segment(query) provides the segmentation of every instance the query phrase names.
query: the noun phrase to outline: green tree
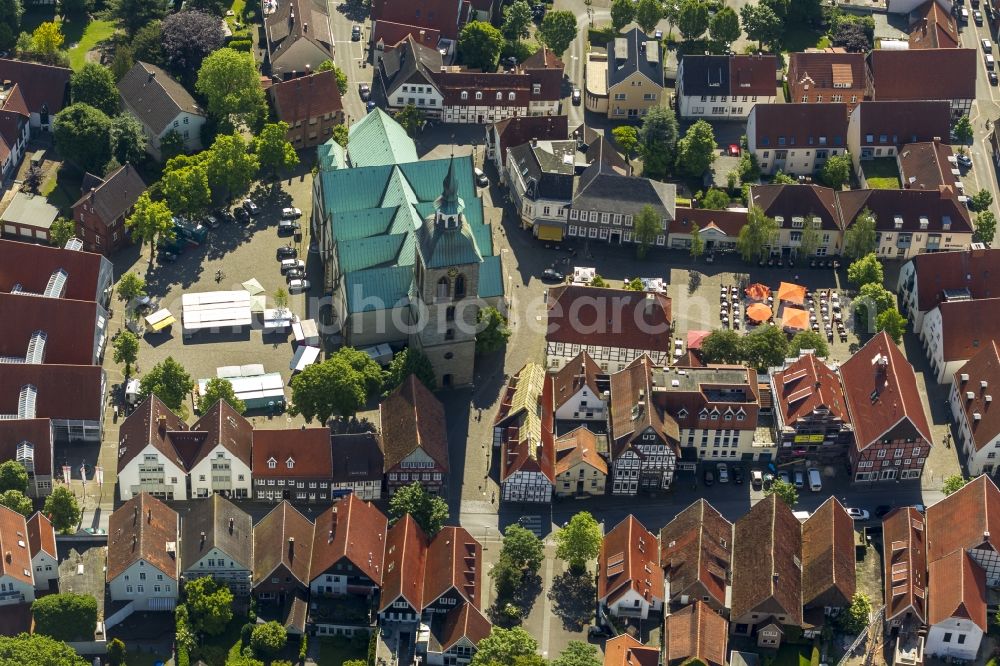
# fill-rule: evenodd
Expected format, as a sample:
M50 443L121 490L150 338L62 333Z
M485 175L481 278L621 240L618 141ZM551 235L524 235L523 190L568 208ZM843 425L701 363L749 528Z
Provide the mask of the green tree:
M960 474L954 474L946 478L942 487L942 492L946 495L953 494L969 483L970 479L965 477Z
M723 190L715 188L710 188L704 195L701 201L701 207L706 209L721 210L727 208L731 200L729 194Z
M448 505L442 498L427 492L417 481L395 491L389 502L389 518L393 523L409 514L428 536L432 537L440 531L449 515Z
M132 233L134 238L150 245L151 261L155 250L155 241L162 239L172 239L174 235L173 215L165 202L161 201L153 201L147 191L141 194L134 207L132 215L126 219L125 225Z
M551 666L602 666L603 662L598 653L596 646L590 644L582 641L574 641L569 642L559 657L551 662Z
M594 278L590 281L589 286L593 287L602 288L609 286L600 274L595 274Z
M739 39L741 32L739 18L735 10L727 6L719 10L710 20L708 29L712 40L719 44L724 45L728 48L731 44Z
M851 166L851 162L849 154L831 156L822 167L821 176L824 183L829 187L835 190L840 190L850 180Z
M126 271L119 279L116 289L118 300L128 303L147 294L147 285L145 280L137 273L133 271Z
M613 0L610 11L612 24L614 31L618 33L627 25L635 19L636 9L633 0Z
M818 219L809 214L806 219L802 229L798 248L797 249L797 256L803 259L812 255L816 252L820 245L821 241L819 229L817 227Z
M612 128L612 134L615 141L623 151L627 157L633 156L639 144L638 131L636 128L630 125L623 125ZM630 4L632 0L621 0Z
M745 149L741 155L738 164L737 171L740 181L744 183L753 183L760 179L760 169L755 154Z
M955 137L962 143L968 144L973 142L973 129L971 121L968 115L962 115L956 122L954 128Z
M643 175L650 178L663 179L669 174L674 164L679 130L677 120L673 110L666 106L658 106L649 110L638 133L639 143L639 153L643 160Z
M259 171L260 164L256 154L250 151L247 142L238 134L218 135L213 143L206 161L208 178L213 187L219 187L225 191L230 201L245 194Z
M323 425L334 415L343 416L353 415L364 406L370 393L371 377L352 367L349 357L342 354L335 354L321 363L311 365L291 379L292 405L289 411L294 414L301 414L310 424L313 418L318 418Z
M516 0L505 7L503 11L503 20L501 31L504 38L512 42L528 38L530 36L530 32L532 21L532 12L531 7L526 0Z
M641 292L645 290L644 286L641 279L637 277L629 281L624 284L624 289L632 291Z
M538 642L521 627L514 627L508 630L494 624L491 630L490 634L479 642L476 653L472 658L469 666L514 666L518 657L535 655L538 649Z
M166 15L165 3L153 2L146 0L110 0L111 16L115 17L129 36L133 36L142 28L155 21L159 21Z
M693 223L690 230L691 237L690 254L693 259L696 260L704 254L704 243L700 236L700 228L697 223Z
M348 79L346 73L331 60L327 59L320 64L316 71L318 72L329 71L334 71L338 89L342 95L346 95L348 88Z
M245 403L237 397L233 388L232 384L228 379L215 377L210 379L206 384L205 389L205 393L199 397L199 411L204 414L220 400L224 400L237 412L241 414L245 413L246 409Z
M752 206L748 212L748 221L740 230L737 241L737 247L743 260L749 262L763 257L776 240L778 233L778 225L774 218L769 218L759 206Z
M60 217L53 222L50 228L50 241L54 247L63 247L67 241L76 236L76 224L74 220Z
M907 321L908 320L894 307L879 313L876 317L875 322L877 331L885 331L893 340L897 344L901 344Z
M192 627L198 632L202 632L214 636L223 632L233 616L233 594L228 587L217 582L209 575L186 582L184 589Z
M279 122L265 124L255 139L253 144L261 169L267 171L274 177L279 170L291 169L299 163L299 158L294 148L286 138L289 127L287 123L280 121Z
M791 483L776 478L765 492L768 495L775 495L789 507L794 507L798 500L798 492L795 486Z
M425 117L424 112L412 104L408 104L395 114L395 119L411 137L416 136L417 132L423 128Z
M14 460L6 460L0 464L0 492L11 490L15 490L27 494L29 482L29 476L24 466Z
M882 265L875 253L870 253L857 259L850 264L847 271L848 279L851 283L859 287L866 284L873 283L882 285L884 281L884 273Z
M71 532L76 529L80 521L82 513L76 498L70 490L64 486L56 486L45 500L43 511L49 518L55 530L61 533Z
M347 147L349 135L348 127L344 124L340 124L333 127L332 132L332 137L337 143L343 147Z
M118 638L114 638L107 643L106 653L109 666L126 666L127 653L125 643Z
M255 654L265 657L275 655L283 649L287 642L287 633L284 627L278 621L271 621L255 626L251 634L250 645Z
M678 28L684 40L693 40L701 37L708 28L710 18L707 4L702 0L682 0L679 8L678 21Z
M30 517L34 511L32 501L22 491L12 489L0 492L0 505L12 510L26 517Z
M750 4L742 5L740 9L740 16L743 29L751 40L757 41L759 50L763 50L765 45L772 45L780 38L782 30L782 20L769 6L762 4Z
M786 184L793 185L797 183L796 179L784 173L779 169L772 178L772 182L775 184Z
M184 367L170 356L151 368L140 381L139 401L145 400L149 395L155 395L172 410L178 411L189 396L194 387L194 382Z
M118 364L125 364L125 369L124 374L126 379L130 376L132 367L137 361L139 346L139 340L137 336L129 330L122 330L113 343L113 361Z
M470 21L462 29L459 35L458 46L459 53L467 67L481 69L485 72L495 71L504 42L503 34L488 22L480 21Z
M813 350L818 357L826 357L829 352L827 342L817 331L805 330L796 334L789 343L789 347L788 352L790 356L798 356L802 350L809 349Z
M853 635L859 634L869 624L872 610L872 605L868 596L861 592L856 592L853 597L851 604L845 612L838 615L838 623L843 631L848 634Z
M544 559L544 549L542 541L532 532L519 524L514 523L505 527L500 557L505 557L521 571L525 571L536 574Z
M31 37L32 49L34 52L43 56L50 60L59 52L64 42L65 38L62 32L61 24L54 21L42 22L33 32Z
M537 31L537 38L544 44L557 56L561 57L568 48L577 35L577 21L573 13L565 10L551 11L546 14Z
M877 251L876 218L866 207L845 232L844 253L848 258L856 259Z
M977 242L991 243L995 235L997 224L996 219L992 211L986 210L977 215L975 222L975 231L973 240Z
M638 244L637 249L637 254L640 259L644 258L650 246L655 240L657 236L663 232L663 228L660 216L652 206L647 204L634 219L635 227L635 239Z
M140 122L130 114L124 113L111 118L110 131L110 141L113 160L121 165L130 164L135 165L144 160L147 143L146 135Z
M746 364L760 371L764 371L768 368L782 365L788 353L788 341L782 330L775 326L761 326L742 338L740 344L741 356Z
M221 18L225 15L226 11L231 8L231 3L227 0L186 0L184 4L185 9L190 10L196 10L211 14Z
M64 642L56 640L40 633L29 634L22 633L16 636L0 636L0 664L15 666L89 666L90 662L80 656Z
M717 147L712 126L704 120L699 120L690 126L684 136L677 142L677 150L678 170L692 177L701 177L710 167L716 156Z
M97 619L97 599L90 595L70 593L59 593L38 598L32 604L31 610L36 624L36 631L58 640L70 641L91 640L96 629Z
M476 335L476 352L482 354L489 354L504 348L512 333L508 325L507 318L494 307L485 307L477 312L477 322L479 330Z
M65 108L56 114L55 119L54 136L56 148L61 156L84 171L103 174L104 168L111 156L110 133L111 120L105 113L86 104L76 103Z
M488 574L493 581L496 591L496 597L498 601L512 598L523 585L524 571L507 557L500 555Z
M395 354L389 365L385 378L383 389L383 394L388 394L403 383L410 375L414 375L431 391L436 390L436 376L433 366L427 356L421 351L414 347L407 347Z
M742 359L740 347L741 336L733 330L727 328L714 330L705 337L701 344L701 353L705 363L712 363L733 364L740 363Z
M365 391L368 396L377 394L384 383L384 373L379 365L365 352L352 347L345 346L337 350L330 358L341 359L353 370L359 374L362 379Z
M182 135L176 130L170 130L160 139L160 147L161 161L167 163L175 157L183 155L186 151L185 141Z
M259 111L264 103L263 91L260 85L258 69L251 53L244 53L228 48L222 48L206 57L198 72L196 88L207 100L207 108L212 115L219 119L246 122Z
M177 647L178 655L178 661L183 661L188 659L188 652L194 649L197 643L197 638L190 622L188 607L184 604L178 604L175 609L175 643ZM184 654L182 659L181 653L182 649Z
M645 33L650 34L655 30L657 24L663 17L663 13L662 6L658 0L641 0L636 4L634 20Z
M279 287L273 294L273 300L276 309L282 310L287 308L288 302L288 292L283 287Z
M139 28L132 38L129 47L133 61L140 61L162 67L168 65L162 39L162 21L157 19Z
M163 195L170 210L185 218L192 219L199 216L208 209L211 203L211 190L209 184L208 169L202 164L192 163L179 168L170 168L177 158L169 163L163 174L160 185Z
M600 526L589 512L582 511L575 514L566 525L555 534L557 545L556 556L569 564L571 572L577 575L582 574L585 570L587 563L598 556L603 539Z
M889 291L880 283L868 283L863 285L858 289L858 294L853 303L855 316L866 321L870 321L879 314L895 307L895 295ZM869 306L874 306L874 312L870 312Z
M989 190L983 189L972 195L969 202L969 206L973 211L978 212L987 210L993 204L993 197Z
M83 67L72 74L70 81L72 102L77 103L85 103L103 112L109 116L115 116L119 111L119 94L116 86L116 82L110 69L94 62L86 62Z

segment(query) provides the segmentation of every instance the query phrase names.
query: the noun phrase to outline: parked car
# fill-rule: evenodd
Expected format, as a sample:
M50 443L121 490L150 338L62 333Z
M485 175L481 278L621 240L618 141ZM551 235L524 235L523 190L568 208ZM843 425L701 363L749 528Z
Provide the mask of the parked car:
M219 209L213 212L213 214L220 222L227 223L231 223L234 221L234 217L232 213L225 209Z
M211 229L217 229L220 225L219 220L213 215L210 214L205 216L204 220L204 224Z
M361 40L361 27L356 24L352 26L352 35L351 39L356 42Z
M286 273L287 271L295 269L305 271L305 262L300 259L290 258L288 259L282 259L280 263L280 269L282 273Z
M744 476L742 468L738 467L734 467L732 471L732 478L734 483L741 486L744 482Z
M805 485L805 476L803 470L794 470L794 484L797 489L802 489Z
M298 223L290 220L283 220L279 222L278 230L279 235L283 235L295 233L299 231L301 227Z
M299 208L293 207L286 207L282 209L281 214L282 219L288 220L292 219L296 219L302 216L302 212Z
M755 470L751 470L751 484L753 489L757 490L761 490L763 487L763 474L761 470L753 469Z
M994 71L988 71L987 75L989 80L990 84L994 86L998 85L998 74Z
M479 168L475 166L474 171L475 180L478 187L483 187L488 186L489 182L484 172Z
M654 37L657 41L661 41L663 38L663 34L662 30L655 30Z
M249 198L242 201L242 205L249 215L254 216L258 215L260 211L259 206L252 201Z
M957 163L962 166L966 168L972 168L972 161L970 156L966 153L959 153L955 155Z
M719 483L729 483L729 478L728 468L725 462L719 462L717 465L717 470Z
M590 638L599 639L608 638L612 637L613 633L608 627L595 625L588 628L588 635Z
M366 102L370 99L371 91L370 85L363 82L359 84L359 95L362 101L366 101Z
M973 11L973 20L976 26L983 26L983 15L981 11L977 9Z
M178 258L176 254L165 249L161 249L157 254L157 258L160 263L171 263L175 262Z
M582 97L581 96L581 90L578 88L574 88L572 94L572 105L580 105Z
M981 46L984 53L992 53L992 45L990 39L982 38L981 41Z
M847 513L853 520L858 521L865 521L869 520L870 516L869 512L866 510L855 508L846 508Z
M370 113L371 111L375 109L377 105L374 100L369 99L366 104L366 112Z
M562 273L551 268L548 268L543 271L542 275L542 279L546 281L560 282L564 281L565 277Z
M782 482L787 483L792 483L788 472L783 470L778 473L778 477Z
M289 281L288 289L290 293L295 293L305 291L309 289L311 285L309 280L303 279L294 279Z
M239 206L233 209L233 215L236 220L237 221L242 224L249 224L251 220L250 215L246 209L241 206Z
M713 485L715 480L714 475L712 471L706 468L703 475L703 479L704 485L709 486Z
M305 271L294 267L294 269L287 270L285 274L286 281L290 283L293 281L300 281L305 278Z
M282 246L277 249L276 254L276 258L279 260L289 259L293 259L297 257L297 251L294 247L290 246Z

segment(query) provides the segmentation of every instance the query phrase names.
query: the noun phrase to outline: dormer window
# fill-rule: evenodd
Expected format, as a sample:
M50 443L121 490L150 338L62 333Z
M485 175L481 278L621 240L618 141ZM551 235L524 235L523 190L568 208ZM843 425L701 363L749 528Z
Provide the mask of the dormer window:
M684 408L681 408L677 414L678 418L684 419L688 414L688 411Z
M286 460L286 464L285 462L287 468L290 469L294 468L294 459L290 457Z
M502 92L497 92L496 95L496 99L499 101L503 100L502 99Z
M462 91L460 94L460 98L463 100L467 100L468 98L468 92L466 91Z
M267 465L269 469L275 469L277 464L277 462L275 458L272 457L267 460Z
M475 98L476 100L480 100L484 97L483 96L482 92L478 91L475 94Z
M710 416L708 410L703 408L699 413L699 418L702 419L706 419Z
M509 92L508 96L508 100L510 101L514 101L516 97L516 96L515 92Z

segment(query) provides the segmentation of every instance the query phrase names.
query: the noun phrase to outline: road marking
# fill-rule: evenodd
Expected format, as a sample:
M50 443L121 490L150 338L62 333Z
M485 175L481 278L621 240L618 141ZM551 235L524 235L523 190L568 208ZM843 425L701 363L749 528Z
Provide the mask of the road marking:
M551 601L548 594L544 594L544 607L542 631L542 655L547 658L549 646L551 615L552 617L551 606ZM548 556L545 560L545 579L550 587L552 583L553 566L554 558Z

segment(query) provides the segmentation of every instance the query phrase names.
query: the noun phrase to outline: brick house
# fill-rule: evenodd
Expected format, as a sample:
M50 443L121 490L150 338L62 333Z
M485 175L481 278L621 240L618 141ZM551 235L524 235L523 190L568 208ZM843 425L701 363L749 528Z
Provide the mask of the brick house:
M438 495L447 493L449 468L447 436L443 405L424 385L415 375L411 375L379 405L379 417L385 457L386 492L389 497L399 488L418 481L427 492Z
M336 75L333 69L296 78L272 85L268 91L275 109L278 119L287 123L289 127L286 137L295 149L300 149L316 146L330 139L333 127L344 123L343 105Z
M789 53L787 77L790 101L794 103L811 103L844 102L849 113L865 96L865 55L861 53L850 53L837 48L808 49L804 52Z
M84 194L73 206L73 217L77 225L77 232L87 250L109 255L129 242L129 233L124 225L125 220L132 212L135 202L146 189L146 185L137 171L131 164L125 164L103 178L88 173L85 177L82 188Z
M325 502L331 498L332 455L329 428L307 428L282 430L259 429L254 431L252 455L253 498L259 501Z

